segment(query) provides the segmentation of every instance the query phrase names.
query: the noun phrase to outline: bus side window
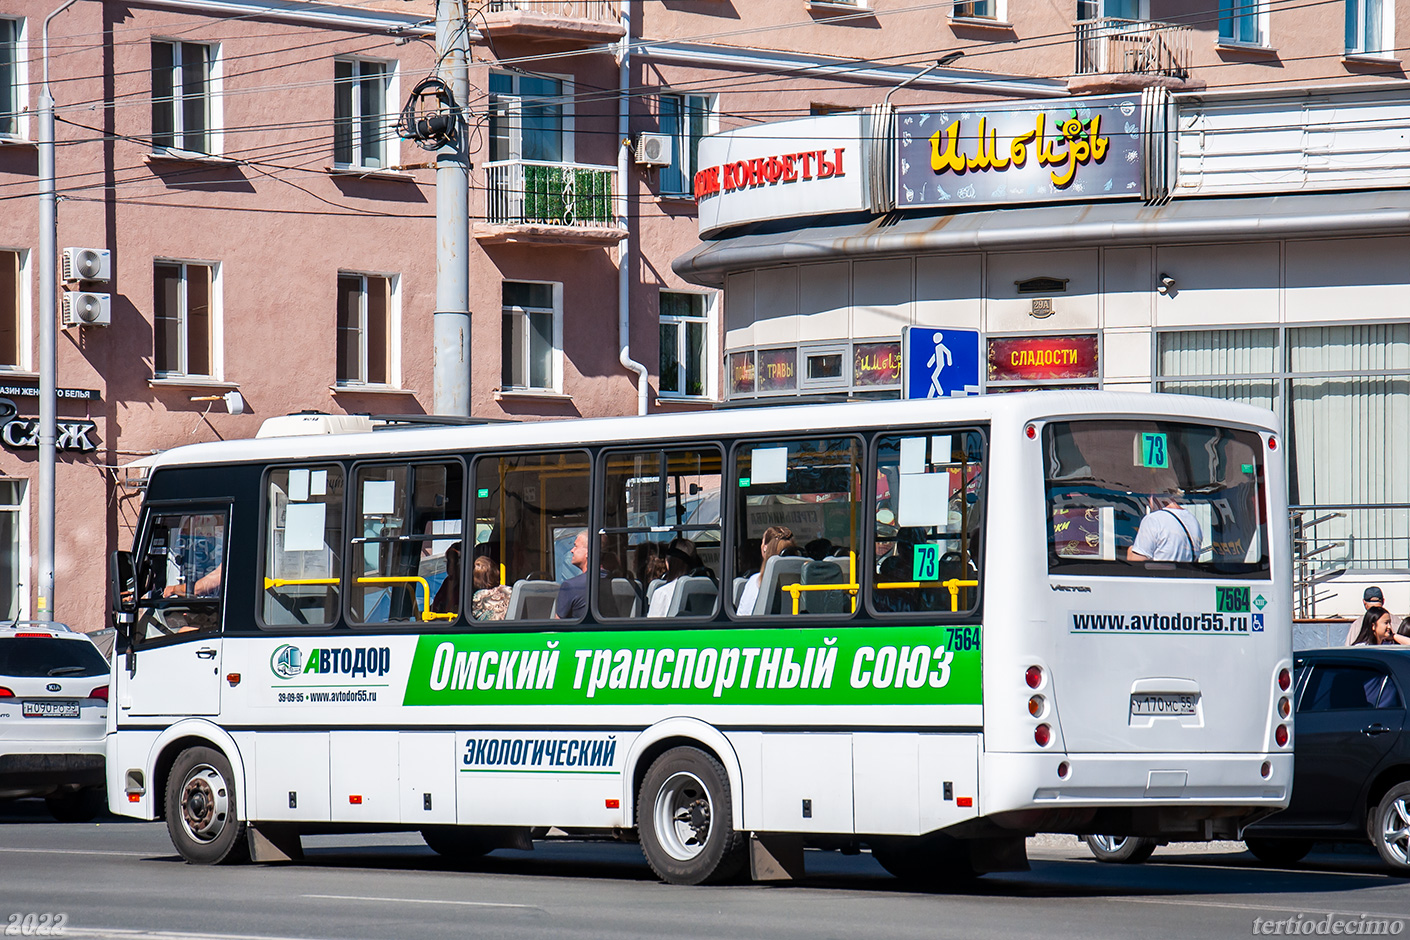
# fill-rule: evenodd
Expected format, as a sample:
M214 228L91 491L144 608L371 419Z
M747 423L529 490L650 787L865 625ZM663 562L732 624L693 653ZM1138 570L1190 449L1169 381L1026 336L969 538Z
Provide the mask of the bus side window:
M459 614L460 565L463 488L463 473L459 462L357 467L354 479L355 530L350 543L351 573L355 583L349 587L350 619L354 624L410 623L429 621L454 621Z
M601 541L601 567L608 577L601 583L595 609L599 617L709 617L718 611L721 549L720 487L723 458L718 448L698 446L689 448L608 453L604 459Z
M227 512L202 510L197 512L163 514L153 517L144 553L139 560L139 583L142 587L137 603L139 610L137 635L147 640L182 633L219 631L223 592L223 573L227 524Z
M266 482L267 533L264 565L262 619L268 626L327 625L337 622L341 592L344 477L342 468L333 464L271 469Z
M960 612L975 609L978 595L984 459L982 434L971 430L928 431L876 438L876 495L872 529L874 566L871 598L873 609L879 613L928 612Z
M744 443L736 449L734 482L739 494L739 517L734 531L736 571L732 572L731 598L738 616L817 614L850 615L856 610L861 489L862 443L852 436L804 440Z
M473 545L467 565L471 572L467 613L474 621L580 619L586 607L584 568L576 563L580 533L585 546L589 517L590 458L586 452L576 450L542 454L524 454L481 458L475 463L472 490Z

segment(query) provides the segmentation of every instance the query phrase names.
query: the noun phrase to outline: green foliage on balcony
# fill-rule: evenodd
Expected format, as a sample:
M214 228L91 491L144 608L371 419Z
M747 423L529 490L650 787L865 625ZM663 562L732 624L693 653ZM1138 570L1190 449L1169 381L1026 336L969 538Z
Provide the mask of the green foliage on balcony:
M612 171L608 169L590 169L526 164L523 168L524 189L523 222L559 225L606 225L612 222Z

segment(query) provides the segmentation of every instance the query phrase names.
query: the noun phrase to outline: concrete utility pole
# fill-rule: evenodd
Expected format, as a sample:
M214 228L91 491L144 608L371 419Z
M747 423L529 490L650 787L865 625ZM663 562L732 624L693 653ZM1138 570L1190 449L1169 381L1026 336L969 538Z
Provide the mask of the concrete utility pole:
M51 21L77 0L68 0L46 17L42 31L43 80L40 94L38 156L40 225L39 272L40 381L39 416L38 538L36 619L46 621L54 620L55 568L56 365L56 278L57 232L55 182L55 132L54 103L49 83L48 29Z
M440 415L470 416L471 337L468 267L469 239L469 139L465 110L469 93L467 66L468 22L460 0L436 0L436 39L437 57L454 97L453 131L446 144L437 151L436 195L437 277L436 306L434 314L433 413Z

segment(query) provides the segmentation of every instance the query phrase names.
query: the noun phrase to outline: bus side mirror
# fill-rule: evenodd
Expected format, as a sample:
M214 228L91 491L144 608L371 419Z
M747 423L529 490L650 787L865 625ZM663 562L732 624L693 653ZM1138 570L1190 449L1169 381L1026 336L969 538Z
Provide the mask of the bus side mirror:
M132 552L119 550L113 552L110 559L110 577L109 581L111 607L120 630L123 624L130 621L136 608L135 597L135 571Z

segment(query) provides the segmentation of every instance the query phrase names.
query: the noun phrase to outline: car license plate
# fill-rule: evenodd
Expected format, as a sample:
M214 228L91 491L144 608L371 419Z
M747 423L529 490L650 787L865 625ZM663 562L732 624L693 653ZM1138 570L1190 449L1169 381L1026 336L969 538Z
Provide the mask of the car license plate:
M1196 715L1199 695L1191 693L1136 693L1131 696L1130 712L1131 716L1171 716Z
M80 718L80 706L77 700L61 700L59 701L23 701L22 712L24 718Z

